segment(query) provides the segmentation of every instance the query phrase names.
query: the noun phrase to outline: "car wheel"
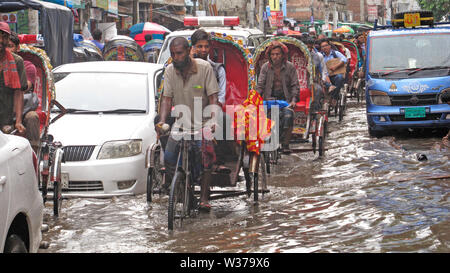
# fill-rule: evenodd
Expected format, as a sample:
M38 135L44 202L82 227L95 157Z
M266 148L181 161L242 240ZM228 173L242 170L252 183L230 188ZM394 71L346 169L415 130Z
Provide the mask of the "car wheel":
M23 241L18 235L12 234L7 239L5 243L4 253L26 253L28 252L24 242Z

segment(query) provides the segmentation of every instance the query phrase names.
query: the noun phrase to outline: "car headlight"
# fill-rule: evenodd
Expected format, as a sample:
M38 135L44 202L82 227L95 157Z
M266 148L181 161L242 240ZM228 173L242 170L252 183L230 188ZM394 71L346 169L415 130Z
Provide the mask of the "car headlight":
M115 141L105 142L101 148L99 153L97 159L110 159L128 157L137 155L142 152L142 140L125 140L123 141Z
M438 104L442 104L449 103L450 101L450 88L446 88L439 93L438 98Z
M391 106L391 102L390 98L386 92L375 90L369 90L369 94L372 104L377 105Z

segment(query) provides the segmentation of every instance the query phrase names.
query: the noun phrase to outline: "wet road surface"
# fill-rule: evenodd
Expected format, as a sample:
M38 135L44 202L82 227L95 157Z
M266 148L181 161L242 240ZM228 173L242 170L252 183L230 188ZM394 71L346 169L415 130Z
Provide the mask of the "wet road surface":
M49 241L50 247L39 252L103 252L229 252L233 253L248 252L450 252L450 178L438 179L450 174L450 149L438 146L443 136L432 132L401 135L393 137L373 138L368 137L364 105L350 100L346 116L340 125L335 117L330 118L329 134L326 144L327 150L325 158L319 158L311 152L283 156L270 178L269 185L270 192L257 204L244 196L212 201L213 210L208 214L202 214L185 222L182 228L171 233L167 232L167 197L156 195L153 203L147 204L145 195L107 199L76 199L64 200L61 216L57 219L53 218L51 204L47 204L44 213L44 222L49 225L50 231L43 233L43 240ZM418 161L415 154L426 154L428 161Z

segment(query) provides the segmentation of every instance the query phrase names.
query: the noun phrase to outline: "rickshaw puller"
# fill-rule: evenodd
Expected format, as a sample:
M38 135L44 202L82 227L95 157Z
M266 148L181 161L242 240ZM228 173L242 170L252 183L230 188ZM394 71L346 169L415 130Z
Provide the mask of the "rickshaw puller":
M176 121L171 131L180 130L191 132L202 130L206 121L201 115L199 120L194 113L194 99L199 97L202 101L202 110L209 104L217 105L217 94L219 90L213 69L209 63L203 60L190 58L190 52L191 48L188 41L183 37L177 37L172 42L170 46L170 51L173 62L165 69L164 76L164 88L160 114L161 118L160 122L156 125L156 130L160 131L161 126L165 123L170 112L172 105L175 107L182 105L189 108L190 112L190 128L184 128L185 124L179 125ZM201 180L201 189L199 209L208 211L211 207L208 202L209 196L209 188L211 177L211 170L215 160L215 155L212 140L193 140L194 157L193 172L197 173L196 180ZM171 182L177 163L180 146L180 142L170 136L167 143L164 156L166 171L166 185Z
M289 145L292 134L294 122L294 109L299 99L299 94L300 90L297 70L293 63L292 63L287 60L288 54L288 48L282 43L277 41L273 41L266 51L266 57L269 61L262 65L260 73L256 87L256 91L266 100L274 99L287 101L290 105L279 110L279 128L281 132L280 137L283 153L290 153Z

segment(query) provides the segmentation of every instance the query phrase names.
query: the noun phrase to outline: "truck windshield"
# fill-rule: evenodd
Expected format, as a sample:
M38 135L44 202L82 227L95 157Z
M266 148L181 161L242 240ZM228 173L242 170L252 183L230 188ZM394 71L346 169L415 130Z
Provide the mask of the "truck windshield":
M388 75L399 73L410 73L415 70L420 70L445 69L450 67L450 33L435 33L425 34L421 33L418 34L372 37L370 48L369 73L379 75Z

